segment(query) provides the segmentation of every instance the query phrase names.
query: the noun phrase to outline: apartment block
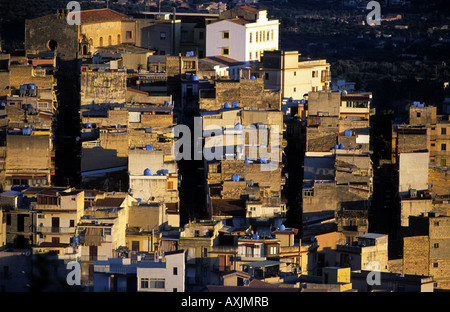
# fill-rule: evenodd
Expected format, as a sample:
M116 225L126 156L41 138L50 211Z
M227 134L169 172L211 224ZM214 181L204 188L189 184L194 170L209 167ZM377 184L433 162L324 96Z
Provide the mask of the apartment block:
M239 61L260 61L264 51L277 50L279 41L279 21L268 19L266 10L259 10L245 6L240 6L221 13L218 19L210 22L206 24L206 57L219 55L226 56Z
M301 100L308 96L308 92L315 91L322 91L329 90L331 81L330 74L330 64L325 60L301 60L299 51L278 51L265 51L262 63L262 69L264 73L264 82L265 88L269 89L280 90L282 98L291 98L294 100Z

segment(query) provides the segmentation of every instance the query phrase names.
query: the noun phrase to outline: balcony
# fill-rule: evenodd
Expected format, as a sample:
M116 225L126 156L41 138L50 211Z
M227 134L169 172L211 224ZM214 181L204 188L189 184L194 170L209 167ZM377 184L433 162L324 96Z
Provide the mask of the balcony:
M48 234L75 234L76 232L76 228L74 227L51 227L39 226L41 227L37 227L36 231L37 233Z

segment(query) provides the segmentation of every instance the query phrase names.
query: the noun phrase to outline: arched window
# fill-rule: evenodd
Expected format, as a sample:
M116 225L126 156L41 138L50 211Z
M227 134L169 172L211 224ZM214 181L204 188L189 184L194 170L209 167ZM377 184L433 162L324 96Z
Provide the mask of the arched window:
M112 45L112 38L110 34L108 37L108 45Z
M100 37L99 42L99 46L102 47L103 45L103 37Z
M117 36L117 44L120 44L121 42L121 36L119 33Z

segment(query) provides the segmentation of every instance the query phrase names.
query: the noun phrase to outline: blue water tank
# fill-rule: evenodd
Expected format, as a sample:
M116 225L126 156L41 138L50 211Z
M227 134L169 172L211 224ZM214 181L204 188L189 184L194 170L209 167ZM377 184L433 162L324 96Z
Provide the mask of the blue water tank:
M164 105L166 106L170 106L171 104L171 102L169 101L164 101Z
M22 130L22 134L25 135L31 135L31 129L29 128L23 128Z
M253 80L257 78L255 76L251 76L251 77L249 78Z
M224 108L230 108L230 105L227 101L224 105Z
M238 108L239 106L238 102L232 102L232 107L234 108Z
M193 57L194 55L194 51L187 51L186 53L186 57L187 56Z
M120 129L121 127L120 123L119 125L118 123L116 126L116 129Z
M265 164L267 163L267 158L263 157L260 158L260 163Z
M193 81L199 81L199 79L198 75L193 75L192 78Z
M149 170L148 168L144 170L144 175L147 176L151 176L151 173L150 168Z
M31 90L34 90L36 86L36 84L28 84L28 88Z
M344 132L344 136L352 136L352 130L345 130Z
M259 239L259 235L257 234L252 234L252 238L255 239Z
M337 144L335 144L334 147L334 149L339 149L339 145Z
M245 156L244 164L245 162L245 164L249 164L250 162L249 158L246 154Z
M282 223L279 228L280 231L285 231L285 227Z
M140 198L136 198L137 202L140 203L142 202L142 199Z
M148 144L150 145L146 145L146 150L151 151L153 151L153 149L152 145Z
M233 175L232 176L232 181L237 182L240 180L240 179L239 175L235 174Z
M91 128L92 126L92 124L90 123L86 123L85 126L87 128Z
M238 123L235 125L235 129L238 130L242 130L243 128L242 124Z
M339 149L344 149L344 144L340 143L342 144L339 144Z
M27 89L27 85L20 85L20 90L26 90Z
M164 175L166 175L170 172L166 169L164 169L163 172Z

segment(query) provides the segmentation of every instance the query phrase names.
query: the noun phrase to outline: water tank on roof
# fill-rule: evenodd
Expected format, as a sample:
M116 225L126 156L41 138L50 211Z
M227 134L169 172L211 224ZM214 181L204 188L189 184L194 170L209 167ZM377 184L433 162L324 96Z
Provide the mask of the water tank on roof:
M28 84L28 88L31 90L34 90L36 88L36 84Z
M193 75L192 78L193 81L199 81L199 79L198 75Z
M152 145L148 144L150 145L146 145L146 150L151 151L153 151L153 149Z
M255 76L251 76L251 77L249 78L253 80L257 78Z
M230 108L230 105L227 101L224 105L224 108Z
M249 159L247 155L245 155L245 159L244 162L245 164L249 164L250 163Z
M237 182L240 180L240 179L239 175L235 174L233 175L232 176L232 181Z
M170 172L166 169L163 169L163 174L166 175Z
M259 235L257 234L252 234L252 239L259 239Z
M335 144L334 147L334 149L339 149L339 145L337 144Z
M260 163L265 164L267 163L267 158L263 157L260 158Z
M116 129L120 129L121 127L120 123L119 125L118 123L116 126Z
M31 129L29 128L23 128L22 130L22 134L25 135L31 135Z
M232 107L235 108L239 107L239 106L238 102L232 102Z
M242 130L243 129L242 124L238 123L235 125L235 129L238 130Z
M352 130L345 130L344 132L344 136L352 136Z
M187 56L193 57L194 55L194 51L187 51L186 53L186 57Z
M339 149L344 149L344 144L340 143L342 144L339 144Z
M87 128L91 128L92 126L92 124L90 123L86 123L85 126Z
M285 231L285 227L282 223L279 228L280 231Z
M149 170L148 168L144 170L144 175L147 176L151 176L151 173L150 168Z
M171 104L171 102L169 101L164 101L164 105L166 106L170 106Z

